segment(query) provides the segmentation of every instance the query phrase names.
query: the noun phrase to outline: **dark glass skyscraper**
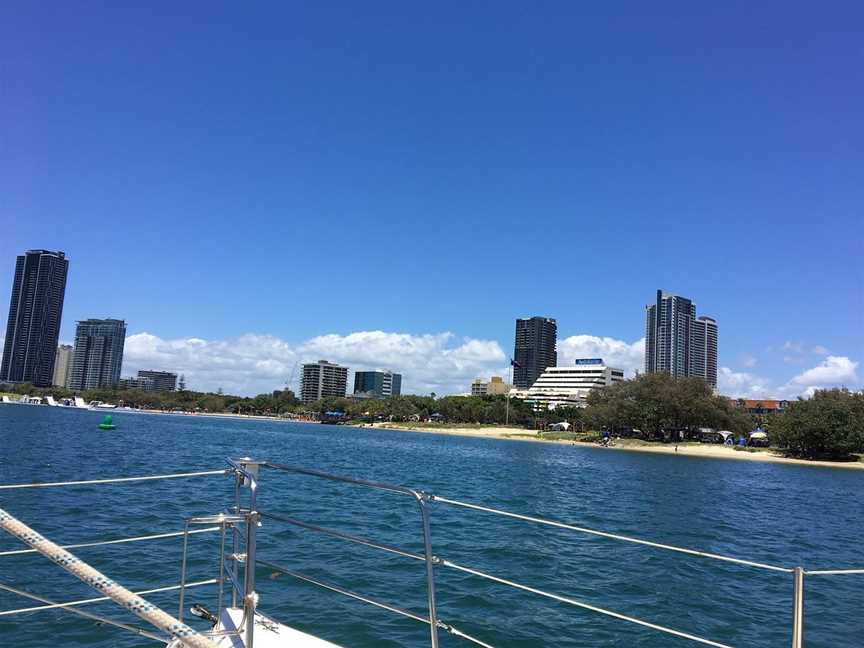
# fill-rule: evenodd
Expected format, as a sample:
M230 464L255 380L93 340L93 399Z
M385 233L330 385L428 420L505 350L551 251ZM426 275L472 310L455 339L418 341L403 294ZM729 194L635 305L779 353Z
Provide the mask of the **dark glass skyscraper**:
M68 384L69 389L80 391L104 387L116 387L120 381L123 353L125 343L126 321L113 319L91 319L78 322L76 333L72 364Z
M664 372L676 377L685 377L690 375L690 365L693 322L696 316L696 305L689 299L657 290L655 303L646 306L646 328L645 373Z
M374 398L387 398L401 395L401 374L390 372L392 371L355 371L354 395L358 396Z
M0 382L28 382L39 387L47 387L52 384L68 268L64 253L44 250L29 250L23 255L17 257L6 330L5 342L0 370Z
M516 319L513 384L518 389L528 389L547 368L557 366L557 324L555 319L539 317Z
M696 318L696 307L694 302L687 298L657 290L655 303L646 306L645 373L664 372L676 377L700 376L714 388L717 383L717 325L714 319L706 317Z

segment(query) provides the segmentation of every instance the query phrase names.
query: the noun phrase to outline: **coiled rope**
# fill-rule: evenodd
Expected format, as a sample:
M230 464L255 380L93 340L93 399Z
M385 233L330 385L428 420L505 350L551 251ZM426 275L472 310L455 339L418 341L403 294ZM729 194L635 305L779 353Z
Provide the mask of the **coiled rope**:
M101 592L112 600L170 635L191 648L218 648L214 642L114 581L51 541L47 539L0 507L0 528L14 536L87 584Z

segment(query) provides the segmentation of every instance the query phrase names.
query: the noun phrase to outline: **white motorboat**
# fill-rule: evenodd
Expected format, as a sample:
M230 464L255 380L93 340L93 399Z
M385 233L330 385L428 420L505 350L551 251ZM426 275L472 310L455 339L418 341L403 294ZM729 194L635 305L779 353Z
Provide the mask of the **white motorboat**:
M103 401L94 400L89 403L89 409L94 410L112 410L117 408L117 405L101 402Z
M25 395L16 403L24 405L44 405L43 397L35 396ZM12 401L13 403L16 401Z

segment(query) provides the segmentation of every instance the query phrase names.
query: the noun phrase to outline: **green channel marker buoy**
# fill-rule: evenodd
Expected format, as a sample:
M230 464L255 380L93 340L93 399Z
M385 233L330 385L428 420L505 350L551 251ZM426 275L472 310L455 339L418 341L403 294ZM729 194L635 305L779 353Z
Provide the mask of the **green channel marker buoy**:
M112 430L116 428L113 422L112 416L106 415L103 420L98 426L100 429L107 430Z

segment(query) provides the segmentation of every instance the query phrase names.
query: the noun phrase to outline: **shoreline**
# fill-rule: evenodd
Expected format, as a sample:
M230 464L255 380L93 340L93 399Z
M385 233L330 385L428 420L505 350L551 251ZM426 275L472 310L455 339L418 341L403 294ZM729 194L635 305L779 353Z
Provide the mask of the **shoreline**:
M839 462L801 459L782 456L771 450L747 451L736 450L728 446L717 444L681 443L676 451L674 444L649 443L620 438L614 446L605 446L595 443L564 439L551 439L539 437L536 432L522 428L494 426L456 427L431 427L389 423L350 424L335 427L350 427L360 429L373 429L397 432L410 432L514 441L561 444L602 451L626 451L714 459L737 460L853 470L864 470L864 462ZM230 413L179 412L145 409L118 409L111 410L77 410L111 414L138 414L203 418L215 418L307 424L320 424L320 421L284 418L262 415L250 415ZM63 407L58 409L76 409ZM34 407L50 407L44 405Z
M168 411L142 408L138 409L134 408L92 409L88 407L82 408L67 406L50 406L45 404L33 405L25 405L14 402L10 403L0 403L0 405L11 405L83 412L94 412L107 415L124 414L136 414L170 416L197 418L225 418L245 420L259 420L277 422L308 423L321 423L317 421L302 419L295 419L263 415L251 415L226 412L208 412Z
M398 432L416 432L504 440L562 444L601 451L624 451L712 459L737 460L853 470L864 470L864 462L838 462L793 458L780 455L771 450L748 451L736 450L731 447L718 444L685 443L677 445L677 452L674 444L651 444L636 442L626 439L617 441L615 445L606 447L599 444L563 439L543 439L531 431L519 428L507 428L490 426L473 428L442 428L416 427L409 425L402 426L386 423L370 426L376 429Z

